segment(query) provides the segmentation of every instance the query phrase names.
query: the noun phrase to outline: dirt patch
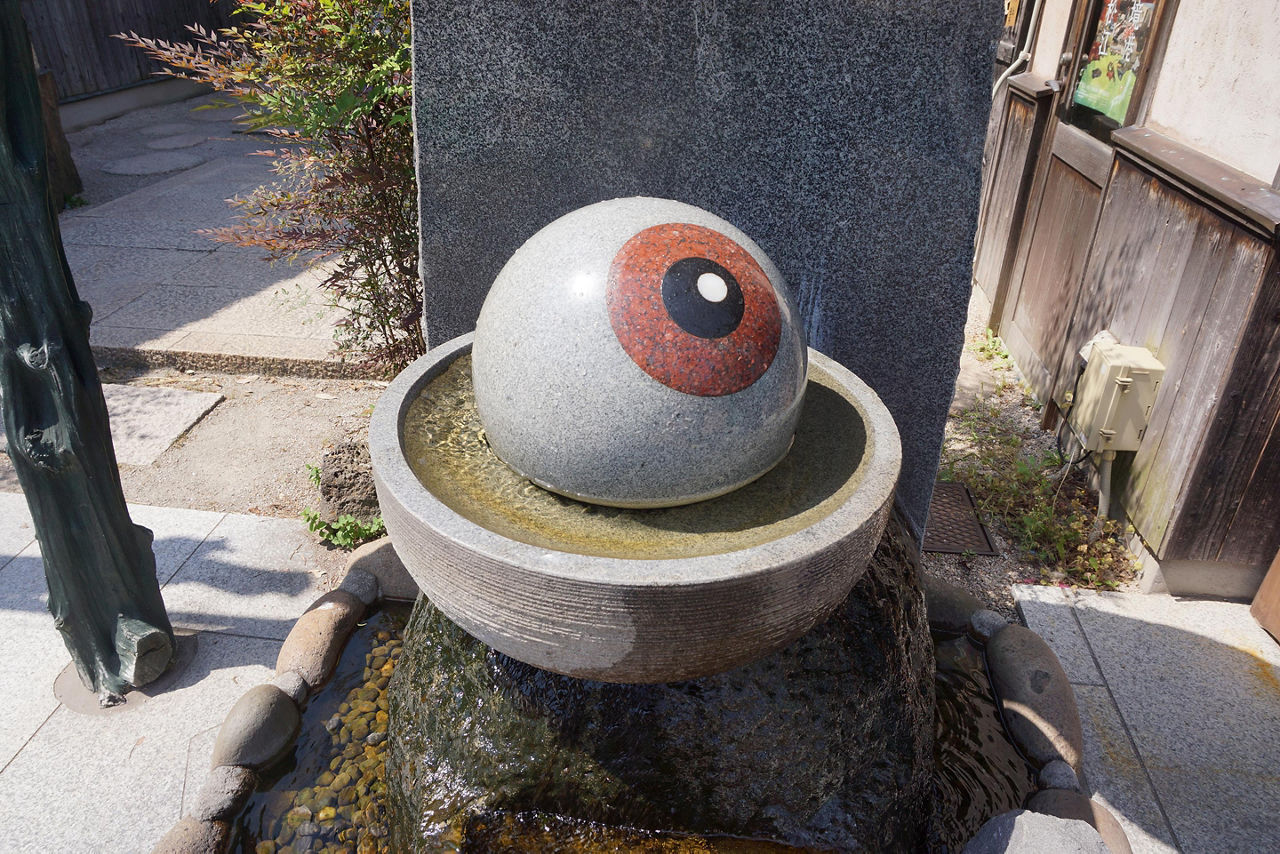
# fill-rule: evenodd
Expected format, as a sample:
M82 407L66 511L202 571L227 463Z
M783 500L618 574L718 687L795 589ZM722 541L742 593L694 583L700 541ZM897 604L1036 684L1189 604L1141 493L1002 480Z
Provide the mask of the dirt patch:
M344 441L366 441L369 415L385 384L361 380L312 379L156 369L141 372L104 366L99 373L103 382L179 388L220 394L225 398L149 466L121 465L121 479L127 501L140 504L297 518L304 507L318 507L321 494L309 477L307 465L319 465L324 451ZM0 491L21 491L8 456L0 455Z

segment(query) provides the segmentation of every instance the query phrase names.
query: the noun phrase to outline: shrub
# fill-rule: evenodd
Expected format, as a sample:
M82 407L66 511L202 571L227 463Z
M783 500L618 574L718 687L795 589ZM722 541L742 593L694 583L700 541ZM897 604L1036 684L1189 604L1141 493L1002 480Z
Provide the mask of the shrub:
M243 104L250 128L267 132L285 144L267 154L274 157L277 182L234 202L241 216L238 225L210 231L217 240L264 249L272 259L336 260L323 282L334 303L346 311L334 340L340 352L386 372L399 369L425 350L421 324L422 303L417 265L417 200L413 163L408 0L235 0L236 26L214 32L191 25L192 43L170 42L130 34L118 36L167 65L165 74L208 84Z

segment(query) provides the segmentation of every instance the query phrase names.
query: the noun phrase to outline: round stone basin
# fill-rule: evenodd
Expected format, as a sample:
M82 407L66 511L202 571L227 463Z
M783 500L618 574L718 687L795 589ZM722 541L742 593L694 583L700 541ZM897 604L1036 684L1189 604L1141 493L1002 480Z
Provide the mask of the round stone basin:
M759 658L797 638L831 613L861 576L883 530L900 468L900 443L892 417L873 391L847 369L811 349L804 407L790 453L765 476L727 495L690 505L657 509L625 509L587 504L552 494L513 473L488 449L471 392L469 334L434 349L400 374L381 396L370 425L370 452L383 518L399 556L424 593L448 617L484 643L530 665L572 676L615 682L665 682L710 675Z

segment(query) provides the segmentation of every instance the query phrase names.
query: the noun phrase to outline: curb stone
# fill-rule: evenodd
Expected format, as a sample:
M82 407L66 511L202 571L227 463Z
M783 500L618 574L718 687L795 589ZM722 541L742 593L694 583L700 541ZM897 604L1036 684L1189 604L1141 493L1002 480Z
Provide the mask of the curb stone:
M380 599L378 578L351 566L352 559L338 590L320 596L294 625L281 648L274 680L249 689L232 707L219 730L213 752L213 764L189 814L180 819L155 846L152 854L208 854L225 852L231 840L231 825L222 816L233 819L257 784L256 770L267 767L293 746L308 693L327 678L366 607ZM323 620L329 630L316 637L316 625ZM306 674L322 674L315 684L308 683ZM285 647L292 649L286 658ZM281 668L282 657L288 666Z

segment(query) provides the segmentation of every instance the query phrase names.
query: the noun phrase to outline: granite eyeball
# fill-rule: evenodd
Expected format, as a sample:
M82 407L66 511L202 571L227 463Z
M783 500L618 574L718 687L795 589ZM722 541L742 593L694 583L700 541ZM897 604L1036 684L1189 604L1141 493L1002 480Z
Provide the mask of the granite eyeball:
M512 470L554 492L591 503L625 507L676 506L725 494L763 475L787 454L799 415L806 381L807 345L791 296L777 268L743 232L713 214L676 201L626 197L594 204L570 213L544 227L515 252L495 280L479 315L472 352L476 405L491 448Z

